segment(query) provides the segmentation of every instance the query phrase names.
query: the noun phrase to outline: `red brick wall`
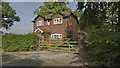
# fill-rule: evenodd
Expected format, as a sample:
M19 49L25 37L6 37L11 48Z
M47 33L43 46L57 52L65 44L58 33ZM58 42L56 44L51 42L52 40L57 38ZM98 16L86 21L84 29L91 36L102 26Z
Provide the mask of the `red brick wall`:
M78 35L77 37L78 34L77 29L77 22L75 17L71 15L70 23L71 22L72 23L71 28L71 29L73 33L73 38L76 39L77 39Z
M51 32L53 34L57 33L55 34L62 34L62 38L66 37L65 30L66 29L65 26L66 22L63 18L63 16L58 14L58 15L53 16L53 20L56 18L62 18L62 24L53 24L52 25L53 29L52 27ZM53 23L53 21L51 22Z

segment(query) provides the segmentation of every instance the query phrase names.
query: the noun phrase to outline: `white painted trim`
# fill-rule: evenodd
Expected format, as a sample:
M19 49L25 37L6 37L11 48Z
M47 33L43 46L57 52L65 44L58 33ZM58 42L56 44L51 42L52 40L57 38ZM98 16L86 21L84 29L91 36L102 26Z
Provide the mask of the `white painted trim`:
M54 24L62 24L63 20L62 18L55 18L53 21ZM58 20L58 21L57 22L57 20Z
M51 38L54 39L52 36L57 35L61 35L61 37L58 39L62 39L62 35L62 34L51 34Z
M36 33L39 29L40 30L42 34L44 32L39 28L38 27L35 31Z
M37 22L37 26L43 26L43 21L41 20ZM39 25L40 22L42 25Z

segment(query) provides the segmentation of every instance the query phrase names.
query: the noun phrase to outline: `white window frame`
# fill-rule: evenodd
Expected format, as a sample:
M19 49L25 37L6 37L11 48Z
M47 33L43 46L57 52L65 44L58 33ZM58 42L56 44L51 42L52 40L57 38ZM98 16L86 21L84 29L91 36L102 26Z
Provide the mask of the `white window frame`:
M37 26L43 26L43 21L38 21L37 24ZM40 22L41 24L42 25L39 24Z
M61 18L56 18L53 20L54 24L62 24L63 19Z
M51 38L54 39L62 39L62 34L51 34ZM59 36L59 38L55 38L55 36Z

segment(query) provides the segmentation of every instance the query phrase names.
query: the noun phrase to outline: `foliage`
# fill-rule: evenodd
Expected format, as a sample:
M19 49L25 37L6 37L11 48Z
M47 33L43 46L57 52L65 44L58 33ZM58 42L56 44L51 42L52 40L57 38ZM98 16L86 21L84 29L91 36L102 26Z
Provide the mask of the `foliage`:
M1 46L2 42L2 34L0 34L0 49L2 49L2 44Z
M106 65L119 65L120 63L120 54L119 56L120 46L118 44L120 43L119 38L120 38L119 36L120 32L119 34L119 28L120 24L119 26L120 21L119 21L120 19L118 9L120 8L119 4L120 2L114 2L116 3L112 2L85 2L87 3L82 2L78 2L78 9L79 13L81 11L83 12L79 21L80 24L78 25L81 29L82 30L86 32L87 34L87 41L86 39L87 46L86 44L88 56L89 61L95 63L99 65L101 64Z
M81 5L85 6L83 7L82 8L78 6L79 11L83 11L83 14L81 16L80 22L81 20L80 24L82 25L81 28L81 29L85 29L87 26L90 30L91 27L91 29L96 28L100 28L100 27L105 25L106 26L110 26L110 27L114 25L115 28L116 26L116 25L118 22L117 17L118 19L118 12L117 14L118 10L118 3L110 3L102 2L98 2L92 3L94 2L88 2L85 4L81 2L80 2L77 4L81 6ZM84 12L83 10L84 8Z
M67 38L72 38L73 37L73 33L70 31L68 31L67 36Z
M69 3L61 2L44 2L44 5L39 7L39 9L36 9L34 13L37 15L39 15L43 16L51 13L56 14L60 13L62 11L71 11L70 8L68 8L66 4L67 4Z
M89 61L92 62L93 62L100 65L100 64L103 65L103 64L106 65L119 65L120 63L120 53L119 55L120 48L119 43L120 43L118 34L119 35L120 33L118 32L109 31L103 30L105 31L101 30L97 30L99 31L91 31L91 34L90 32L88 36L87 34L87 50L89 58Z
M2 46L4 51L12 52L19 51L27 51L36 49L36 46L35 45L37 41L36 35L32 34L23 34L25 35L19 34L21 35L13 34L4 34L2 37Z
M17 22L21 21L20 20L19 16L17 16L16 11L9 5L10 4L6 2L2 2L2 22L0 22L1 23L1 27L3 27L7 29L8 29L14 24L12 23L16 21Z
M74 15L77 17L78 21L77 25L78 24L79 25L78 30L80 30L80 24L81 26L80 22L81 23L80 19L83 12L82 11L78 11L77 9L73 11Z
M2 22L1 24L2 20L2 6L0 2L0 29L2 26Z

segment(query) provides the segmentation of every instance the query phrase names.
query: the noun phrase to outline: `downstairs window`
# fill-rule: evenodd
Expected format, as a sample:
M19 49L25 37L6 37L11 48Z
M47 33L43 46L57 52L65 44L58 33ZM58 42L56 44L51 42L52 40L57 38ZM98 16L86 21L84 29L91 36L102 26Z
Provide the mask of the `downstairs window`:
M53 39L62 39L62 34L52 34L51 37Z

